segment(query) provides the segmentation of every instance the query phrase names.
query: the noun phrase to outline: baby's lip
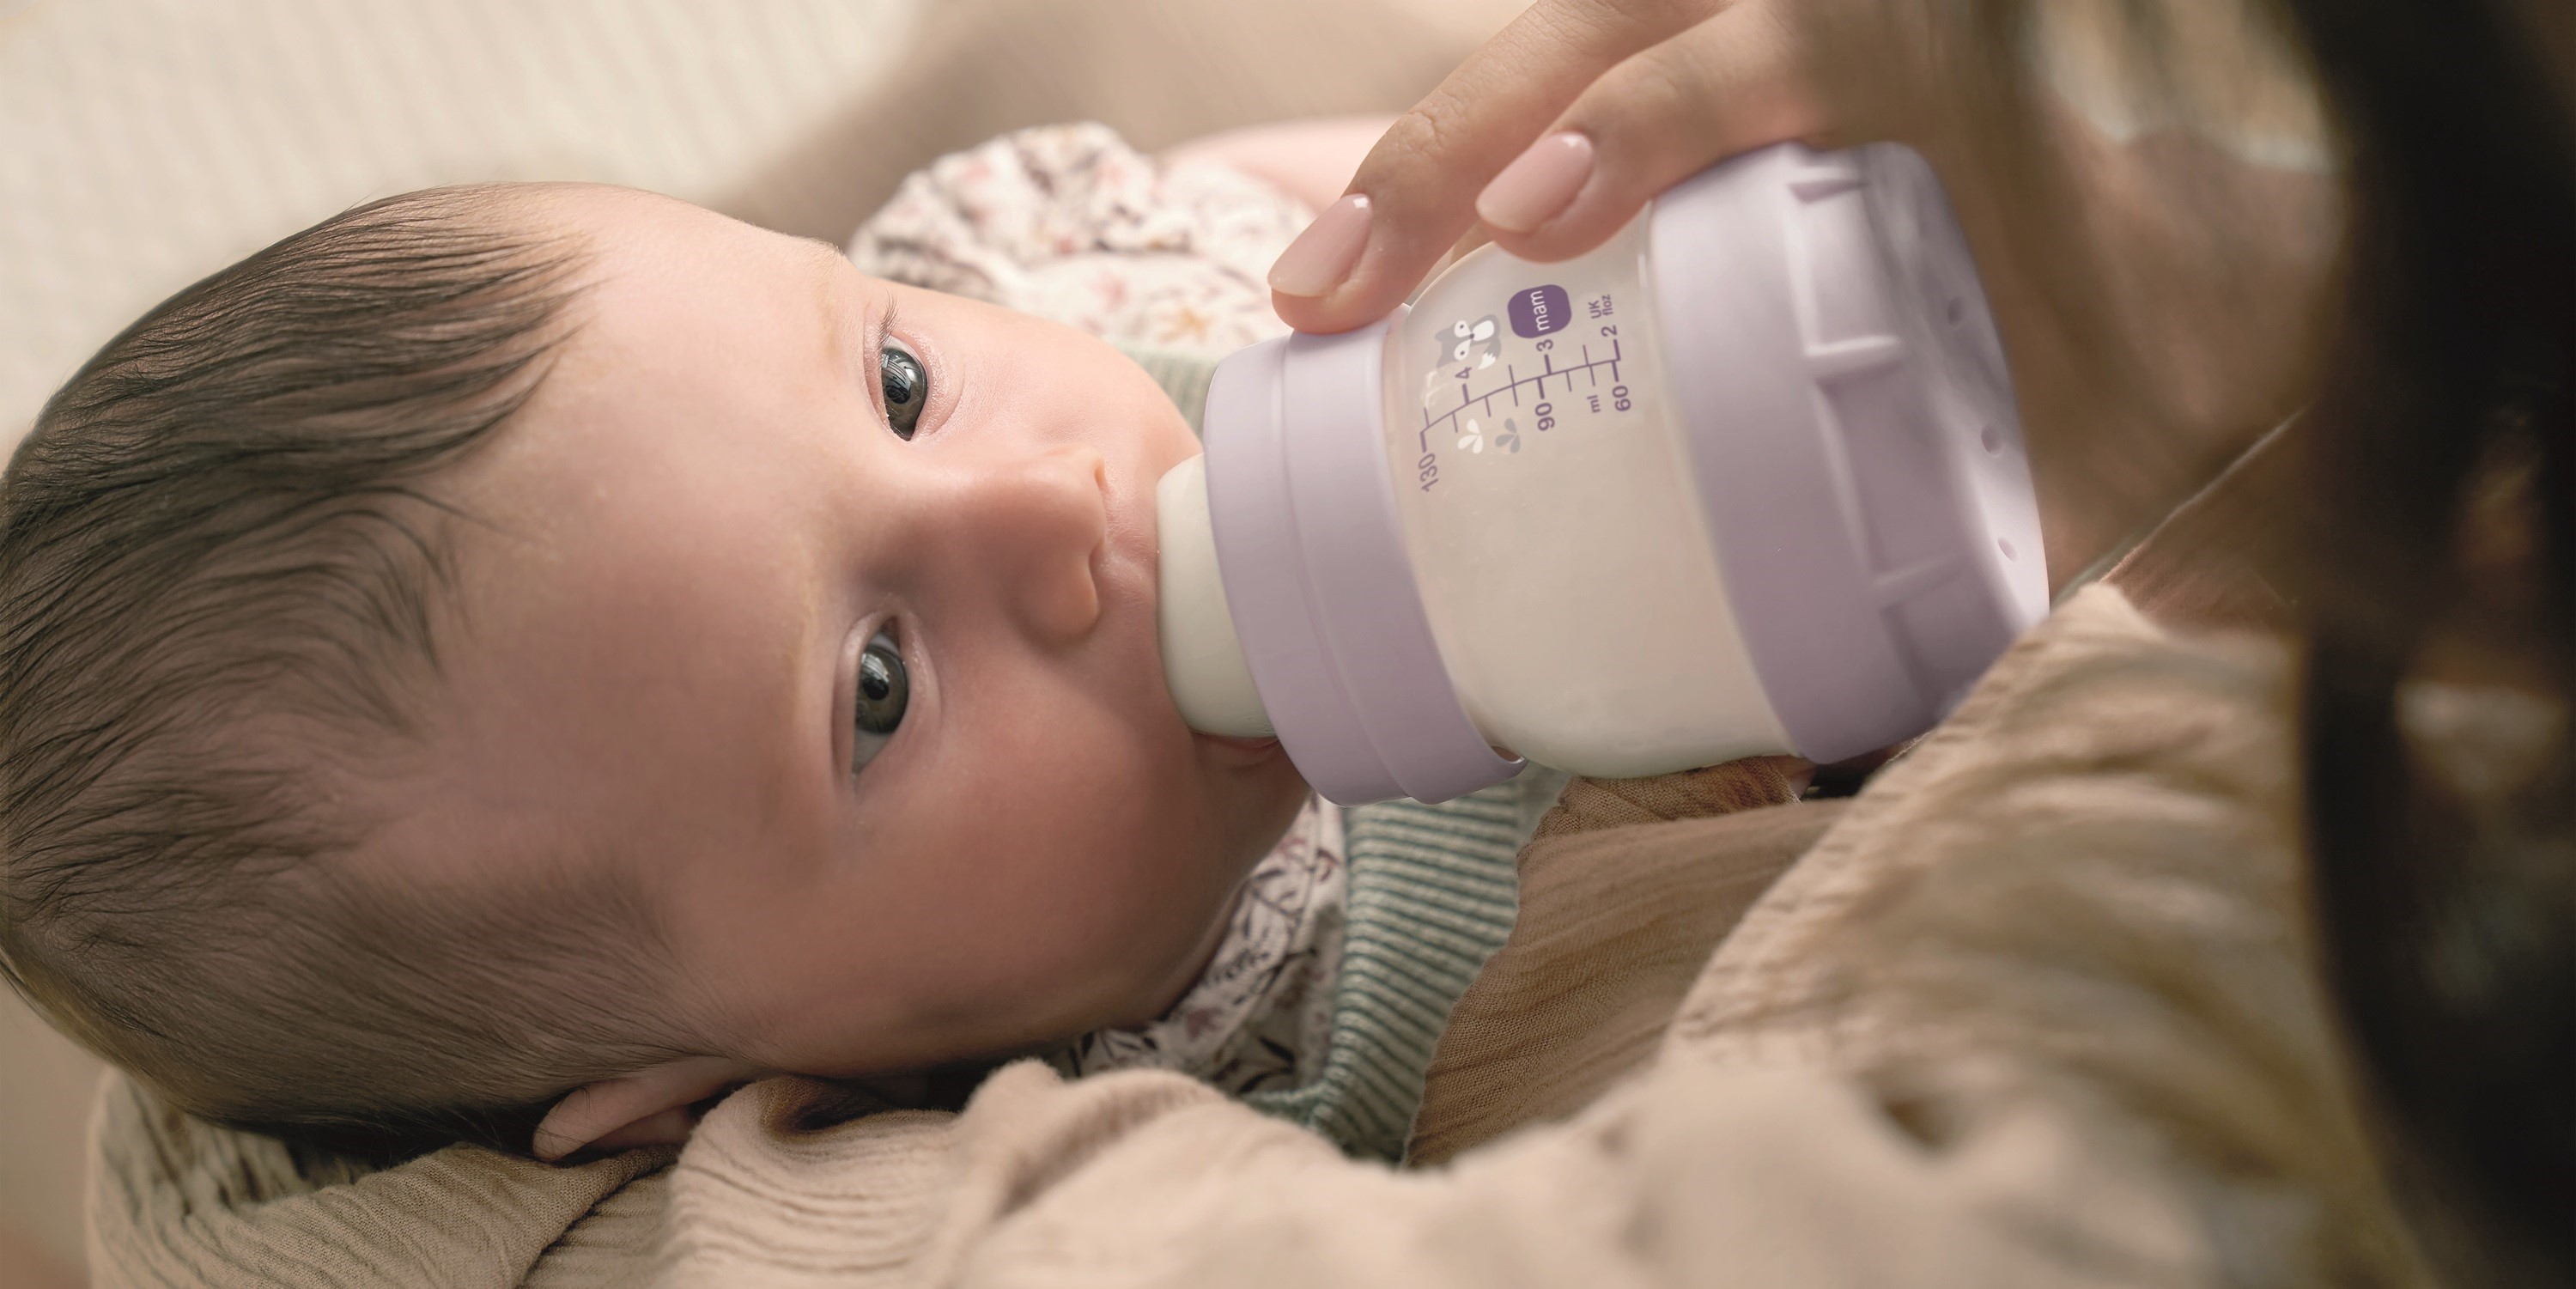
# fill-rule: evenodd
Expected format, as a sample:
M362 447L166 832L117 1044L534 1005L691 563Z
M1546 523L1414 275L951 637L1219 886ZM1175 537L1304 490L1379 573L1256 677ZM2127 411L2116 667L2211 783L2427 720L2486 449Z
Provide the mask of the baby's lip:
M1211 734L1193 731L1197 737L1219 745L1249 751L1265 751L1278 746L1277 736L1232 736Z
M1258 766L1285 755L1275 737L1248 737L1215 735L1190 730L1191 735L1223 762L1242 767Z

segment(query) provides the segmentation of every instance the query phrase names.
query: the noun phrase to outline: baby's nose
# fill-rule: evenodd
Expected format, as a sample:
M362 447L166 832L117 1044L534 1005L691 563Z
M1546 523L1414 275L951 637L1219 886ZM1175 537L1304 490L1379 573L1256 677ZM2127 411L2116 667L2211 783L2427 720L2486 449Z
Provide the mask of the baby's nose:
M1002 592L1006 609L1033 635L1052 642L1067 642L1087 634L1101 613L1095 566L1108 532L1104 458L1087 445L1066 445L998 461L982 472L967 522L979 532L973 542L986 564L984 572Z

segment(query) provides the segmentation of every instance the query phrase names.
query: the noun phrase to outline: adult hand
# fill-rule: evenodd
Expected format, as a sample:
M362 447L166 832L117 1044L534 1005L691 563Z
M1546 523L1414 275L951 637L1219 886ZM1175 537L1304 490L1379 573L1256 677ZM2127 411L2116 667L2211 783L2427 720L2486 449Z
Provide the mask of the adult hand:
M1560 260L1594 248L1620 228L1655 194L1726 155L1821 132L1824 116L1807 83L1787 10L1797 0L1539 0L1387 130L1345 191L1281 256L1269 274L1275 309L1292 326L1315 333L1345 330L1385 315L1477 221L1506 250L1534 261Z

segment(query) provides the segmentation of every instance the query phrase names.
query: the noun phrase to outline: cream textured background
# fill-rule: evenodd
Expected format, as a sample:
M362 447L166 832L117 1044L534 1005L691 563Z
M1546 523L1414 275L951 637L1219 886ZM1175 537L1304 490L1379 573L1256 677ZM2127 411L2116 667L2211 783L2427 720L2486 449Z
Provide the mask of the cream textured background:
M789 231L841 238L921 161L1019 125L1089 117L1106 121L1150 149L1208 131L1303 115L1400 110L1525 3L1521 0L573 0L0 0L0 445L14 445L49 393L118 328L170 292L277 237L362 200L431 184L500 179L585 179L654 188ZM33 1289L79 1259L80 1142L94 1066L0 992L0 1285Z
M458 0L395 4L318 0L36 0L0 31L0 191L0 419L14 442L44 396L121 324L192 278L354 201L456 179L582 179L626 183L704 199L788 144L795 130L883 71L915 26L912 0Z

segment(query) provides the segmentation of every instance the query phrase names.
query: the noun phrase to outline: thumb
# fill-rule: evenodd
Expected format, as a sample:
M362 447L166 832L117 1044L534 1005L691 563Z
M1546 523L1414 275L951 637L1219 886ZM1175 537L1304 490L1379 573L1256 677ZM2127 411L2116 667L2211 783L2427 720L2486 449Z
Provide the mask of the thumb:
M1827 117L1812 88L1794 27L1772 0L1745 0L1669 39L1630 56L1602 75L1568 107L1551 129L1491 182L1478 199L1477 212L1495 242L1515 255L1540 262L1561 260L1593 249L1621 228L1654 196L1721 159L1765 145L1820 135Z

